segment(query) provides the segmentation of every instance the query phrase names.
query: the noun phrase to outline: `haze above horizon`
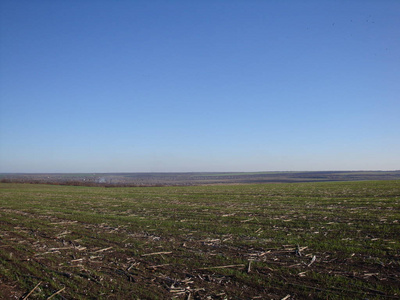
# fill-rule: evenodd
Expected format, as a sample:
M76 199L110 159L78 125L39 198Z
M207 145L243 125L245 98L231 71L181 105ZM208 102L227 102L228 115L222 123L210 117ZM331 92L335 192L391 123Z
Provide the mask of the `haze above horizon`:
M104 1L18 1L2 0L0 4L0 173L81 173L140 172L217 172L352 170L400 170L400 41L398 31L400 27L400 1Z

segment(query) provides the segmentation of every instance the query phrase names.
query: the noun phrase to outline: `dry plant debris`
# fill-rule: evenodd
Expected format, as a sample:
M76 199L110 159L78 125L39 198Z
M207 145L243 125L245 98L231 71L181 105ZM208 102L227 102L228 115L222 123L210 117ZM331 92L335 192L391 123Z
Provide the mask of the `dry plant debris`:
M400 243L398 236L400 229L400 181L383 181L378 182L318 183L228 186L132 188L72 187L0 183L0 298L9 299L265 299L398 299L400 294Z

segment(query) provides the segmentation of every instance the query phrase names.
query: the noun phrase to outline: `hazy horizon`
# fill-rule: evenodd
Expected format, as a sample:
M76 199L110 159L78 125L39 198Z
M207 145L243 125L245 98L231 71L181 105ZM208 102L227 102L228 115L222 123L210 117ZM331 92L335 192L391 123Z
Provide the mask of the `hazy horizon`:
M238 174L243 173L252 174L285 173L327 173L331 172L334 173L347 172L351 172L355 173L360 172L366 173L371 172L399 172L400 170L325 170L313 171L307 170L285 171L280 171L274 170L276 171L208 171L210 172L204 171L171 172L112 172L0 172L0 174L32 174L30 175L39 174L95 174L93 175L102 174L188 174L192 173L195 174L199 173L209 174L207 173L214 174Z
M175 1L26 1L0 1L0 173L69 173L228 172L313 171L345 171L400 170L400 41L398 37L400 1L203 1L199 2Z

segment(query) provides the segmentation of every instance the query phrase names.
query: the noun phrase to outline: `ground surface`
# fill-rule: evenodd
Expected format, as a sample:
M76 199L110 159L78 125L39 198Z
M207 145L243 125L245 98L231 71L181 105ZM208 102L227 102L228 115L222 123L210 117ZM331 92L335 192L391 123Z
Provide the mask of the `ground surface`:
M25 297L31 292L29 299L179 299L400 299L400 181L366 181L361 182L309 183L217 186L122 188L87 187L0 183L0 298L5 299L17 299Z
M97 186L177 186L244 184L271 183L317 182L346 181L379 180L400 180L400 171L319 171L317 172L265 172L209 173L93 173L87 174L81 173L73 174L69 173L53 174L40 174L36 173L28 174L0 174L0 182L29 183L63 184L72 185Z

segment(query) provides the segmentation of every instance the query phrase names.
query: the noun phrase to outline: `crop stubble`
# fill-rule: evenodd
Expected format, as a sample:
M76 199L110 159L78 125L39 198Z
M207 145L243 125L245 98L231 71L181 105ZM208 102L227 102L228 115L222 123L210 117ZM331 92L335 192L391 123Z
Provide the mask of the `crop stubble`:
M381 299L400 298L400 181L369 181L364 182L308 183L224 186L122 188L80 187L19 184L0 184L0 297L17 299L25 297L31 292L29 299L153 299L322 299L345 299L356 298Z

